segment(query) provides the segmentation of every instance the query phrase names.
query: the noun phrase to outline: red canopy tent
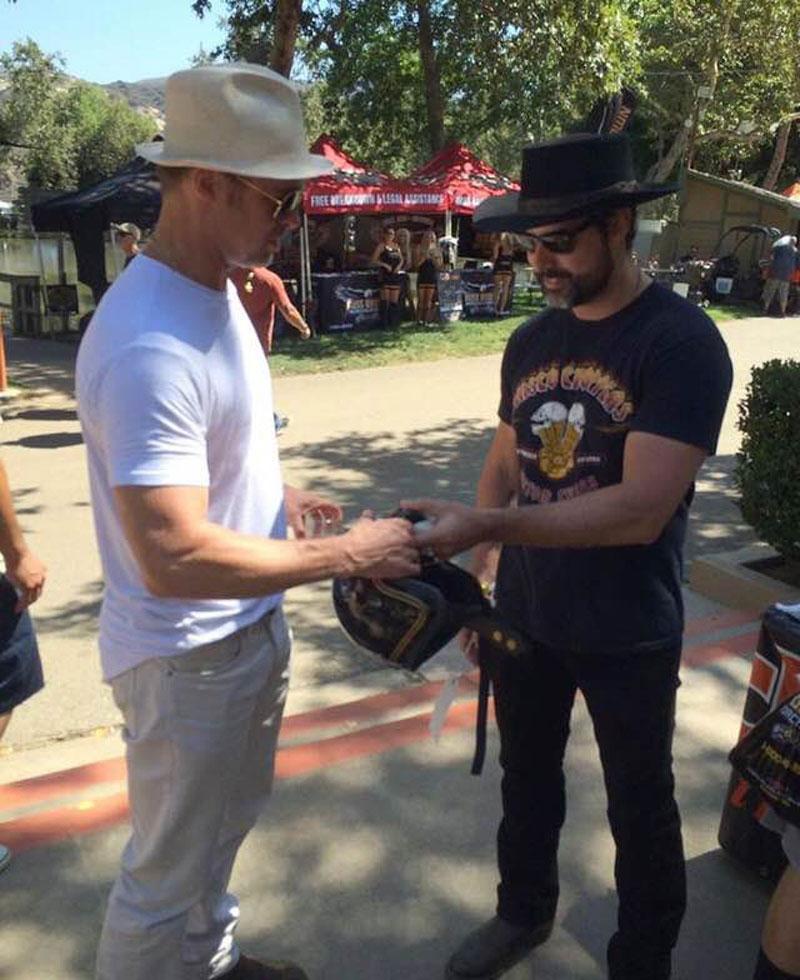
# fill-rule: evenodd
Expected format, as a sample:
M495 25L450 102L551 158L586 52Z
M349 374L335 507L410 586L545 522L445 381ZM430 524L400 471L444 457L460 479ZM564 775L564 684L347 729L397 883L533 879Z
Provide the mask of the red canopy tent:
M306 214L317 215L323 214L368 213L385 210L381 200L383 189L392 181L387 175L377 170L368 168L356 161L344 151L335 139L328 135L321 135L311 147L310 152L321 155L334 164L335 170L331 173L309 181L304 188L304 209Z
M451 236L451 215L471 215L481 201L489 197L519 189L519 185L495 170L458 142L447 146L406 178L396 179L361 164L348 155L333 137L324 134L311 146L311 152L323 155L335 165L333 173L308 181L304 191L304 233L301 237L301 287L304 305L310 292L311 274L307 216L362 215L422 215L443 214L445 218L445 235Z
M410 213L422 214L447 213L462 215L472 214L479 203L487 197L518 189L518 184L503 176L461 144L451 144L406 178L394 179L379 171L367 168L350 157L331 136L320 136L310 150L334 162L334 173L307 182L304 194L305 213L310 215Z
M438 209L461 215L471 215L480 203L488 197L495 196L519 189L519 185L501 174L474 154L464 144L454 143L442 149L425 164L413 172L401 185L408 185L419 192L427 189L429 194L440 194L445 202L445 206Z

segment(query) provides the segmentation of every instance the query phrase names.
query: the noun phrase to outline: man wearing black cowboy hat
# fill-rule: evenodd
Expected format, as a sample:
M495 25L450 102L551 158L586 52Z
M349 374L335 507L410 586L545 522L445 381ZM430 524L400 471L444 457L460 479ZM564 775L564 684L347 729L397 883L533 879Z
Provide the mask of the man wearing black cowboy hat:
M670 758L683 624L681 585L682 550L696 472L707 455L714 453L732 378L730 359L715 325L701 310L646 278L631 260L637 204L674 192L675 186L641 184L635 180L627 136L578 134L524 148L520 191L481 204L473 221L480 231L518 233L551 308L524 324L511 336L503 359L498 427L479 481L476 508L436 501L410 501L436 522L417 541L445 557L474 546L473 571L484 580L495 578L498 614L535 640L534 654L526 659L497 656L481 643L481 655L492 677L501 743L503 816L498 835L499 883L497 915L466 938L447 964L447 978L496 978L551 934L558 896L557 848L565 813L563 761L575 691L582 691L591 715L603 765L610 823L617 849L615 871L619 900L618 928L607 948L611 980L664 980L670 976L671 956L685 908L685 868Z

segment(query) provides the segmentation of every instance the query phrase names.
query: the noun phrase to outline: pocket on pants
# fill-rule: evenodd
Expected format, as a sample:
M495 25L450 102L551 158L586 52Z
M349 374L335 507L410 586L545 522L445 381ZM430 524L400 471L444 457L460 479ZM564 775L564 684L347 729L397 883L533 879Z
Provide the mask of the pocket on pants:
M176 717L181 720L213 726L224 724L230 719L232 703L238 691L242 645L242 638L236 634L224 640L198 648L178 657L167 658L162 664Z

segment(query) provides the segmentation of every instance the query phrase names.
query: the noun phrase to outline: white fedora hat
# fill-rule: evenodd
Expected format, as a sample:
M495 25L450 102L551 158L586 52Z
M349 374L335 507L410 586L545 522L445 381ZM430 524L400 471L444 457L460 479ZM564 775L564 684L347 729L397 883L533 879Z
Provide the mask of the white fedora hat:
M165 129L163 141L138 144L135 151L142 157L164 167L195 167L227 172L244 176L291 180L308 179L331 172L333 165L323 157L308 152L301 105L295 85L279 74L265 67L243 63L204 66L178 72L168 77L166 85Z

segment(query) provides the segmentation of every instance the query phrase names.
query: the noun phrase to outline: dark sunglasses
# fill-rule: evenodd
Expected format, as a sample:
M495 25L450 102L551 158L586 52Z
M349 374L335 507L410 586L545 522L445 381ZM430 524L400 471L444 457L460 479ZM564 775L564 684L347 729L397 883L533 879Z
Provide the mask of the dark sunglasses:
M583 223L572 229L561 231L555 231L539 235L530 232L523 234L515 234L521 247L528 251L534 251L537 245L540 245L549 251L556 254L568 254L574 251L579 236L590 227L602 225L602 219L596 215L586 219Z
M300 210L302 206L303 196L303 192L302 188L290 190L280 199L275 197L245 178L236 174L236 179L243 184L274 203L276 206L272 214L272 220L294 213Z

